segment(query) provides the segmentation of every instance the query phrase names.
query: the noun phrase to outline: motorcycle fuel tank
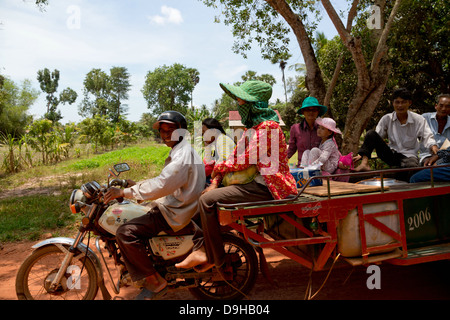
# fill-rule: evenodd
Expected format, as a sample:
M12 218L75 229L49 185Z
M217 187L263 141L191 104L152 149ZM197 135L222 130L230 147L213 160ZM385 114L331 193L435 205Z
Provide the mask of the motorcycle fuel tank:
M145 215L151 208L130 202L123 201L125 202L115 204L109 207L103 214L99 219L99 223L102 228L108 232L115 235L117 230L119 226L135 218Z

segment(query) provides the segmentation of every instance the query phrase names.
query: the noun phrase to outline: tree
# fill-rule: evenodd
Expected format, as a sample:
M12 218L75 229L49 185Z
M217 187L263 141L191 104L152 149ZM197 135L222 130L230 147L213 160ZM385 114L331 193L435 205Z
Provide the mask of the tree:
M52 72L47 68L38 71L37 79L40 84L40 87L43 92L47 94L46 98L47 102L47 111L44 116L45 118L50 120L56 122L62 119L61 112L57 108L60 103L66 104L64 103L72 104L76 101L77 97L77 93L72 89L68 87L60 94L59 98L55 96L59 85L60 72L56 69Z
M94 68L87 74L83 83L84 85L84 98L79 108L79 115L84 116L90 115L93 117L96 115L105 116L108 114L111 86L109 76L105 72L100 69ZM90 98L91 94L94 98L92 101Z
M150 109L152 114L157 115L166 110L174 110L186 114L188 103L191 99L191 94L196 84L192 77L192 74L198 74L198 70L191 68L187 68L183 65L176 63L171 66L167 66L165 65L147 73L145 83L141 91L147 103L148 109Z
M305 82L310 94L323 103L333 90L332 86L326 86L312 43L312 31L316 26L312 23L306 24L308 17L314 16L310 21L315 21L318 17L319 12L317 8L318 1L300 1L270 0L260 1L254 0L234 2L223 0L203 0L206 5L215 6L216 2L220 2L223 6L222 12L225 16L225 23L233 25L233 35L241 41L235 43L234 49L238 52L244 52L251 47L251 40L255 39L261 47L263 58L269 59L273 62L282 60L289 56L287 45L289 41L287 30L291 29L296 38L305 61L306 69L306 77ZM360 135L366 126L384 90L389 74L391 65L387 56L388 49L387 42L388 35L398 11L401 0L392 1L392 4L387 5L385 0L374 0L381 13L379 17L381 29L365 30L373 35L371 45L376 48L371 56L366 57L361 39L357 33L352 33L353 22L359 13L361 17L369 5L366 1L353 0L347 17L346 26L341 20L334 7L329 0L321 0L322 4L335 27L343 44L351 54L356 69L357 83L349 107L344 132L343 152L354 151L358 148ZM390 15L385 19L388 6ZM256 32L256 36L252 37L251 31Z
M122 103L123 100L127 100L129 96L128 95L131 85L129 79L131 78L126 67L111 67L109 75L101 69L95 68L88 72L83 83L84 85L84 97L79 109L79 114L84 117L98 115L106 117L115 123L119 122L122 116L124 116L128 106Z
M26 126L32 121L32 116L27 114L29 107L35 102L39 95L39 93L36 89L32 88L30 80L24 80L21 85L17 85L12 80L2 76L2 84L0 88L0 132L6 135L10 134L13 137L17 138L24 134Z
M285 102L287 105L287 92L285 76L285 69L287 62L285 61L280 61L279 64L279 66L282 72L282 79L284 88L285 96Z
M189 72L193 83L194 83L194 87L199 83L200 79L199 75L199 71L195 69L191 68L188 72ZM194 109L193 102L193 89L191 92L191 107L192 111Z
M112 67L110 70L110 77L109 75L111 90L110 92L111 96L111 104L109 112L111 118L113 122L119 122L121 115L124 115L127 110L127 106L121 103L122 100L128 100L129 96L128 93L130 89L131 85L129 81L130 77L127 68L123 67Z
M426 0L417 1L411 0L403 0L398 17L407 22L394 24L389 42L391 48L389 53L392 61L392 76L387 86L391 87L396 86L409 88L414 94L414 107L423 112L434 111L435 97L442 93L450 93L450 60L448 40L450 36L450 3L446 1Z

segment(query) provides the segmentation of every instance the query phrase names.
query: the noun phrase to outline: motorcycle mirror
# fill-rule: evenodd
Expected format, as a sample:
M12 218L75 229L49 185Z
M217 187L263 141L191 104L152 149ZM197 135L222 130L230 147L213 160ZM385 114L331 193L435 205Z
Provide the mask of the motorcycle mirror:
M130 169L129 165L126 163L119 163L114 165L114 170L115 168L116 172L120 173L122 172L129 171Z

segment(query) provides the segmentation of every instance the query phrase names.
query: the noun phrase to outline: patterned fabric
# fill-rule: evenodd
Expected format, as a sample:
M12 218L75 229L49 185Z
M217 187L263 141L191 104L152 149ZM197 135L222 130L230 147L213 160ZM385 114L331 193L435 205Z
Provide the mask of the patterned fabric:
M450 164L450 147L448 148L443 150L439 150L437 153L439 159L436 163L436 164L441 165L446 164Z
M268 102L250 102L245 104L238 107L238 111L241 117L241 121L247 129L251 128L260 123L266 121L275 121L279 123L279 118L275 111L268 107Z
M225 174L230 172L241 171L255 164L265 183L269 189L274 199L282 199L288 196L297 194L296 182L289 170L287 154L287 147L284 135L278 123L274 121L265 121L246 131L238 143L233 153L226 161L216 165L213 171L217 174L212 183L220 184Z

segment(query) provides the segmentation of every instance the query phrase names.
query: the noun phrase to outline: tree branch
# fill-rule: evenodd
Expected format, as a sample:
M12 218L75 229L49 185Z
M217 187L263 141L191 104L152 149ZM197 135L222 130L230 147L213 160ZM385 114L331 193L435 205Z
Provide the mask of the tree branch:
M321 0L322 4L327 12L327 13L335 26L344 44L348 49L351 53L354 61L357 72L358 80L358 87L363 90L367 90L370 85L370 79L369 74L366 63L361 47L361 40L352 36L349 31L345 28L341 20L329 0ZM351 14L356 14L355 10L357 5L356 0L352 4L352 10Z
M384 55L386 54L387 50L386 42L389 34L390 29L399 9L399 8L401 4L401 0L396 0L396 1L390 15L389 19L384 28L381 36L378 42L376 51L375 52L372 60L371 67L371 72L378 72L378 67L379 69L380 62Z
M282 16L292 29L296 37L306 65L306 84L312 95L316 97L322 103L325 96L325 86L319 65L318 64L312 45L305 27L300 17L294 13L289 5L285 0L265 0L270 6Z

